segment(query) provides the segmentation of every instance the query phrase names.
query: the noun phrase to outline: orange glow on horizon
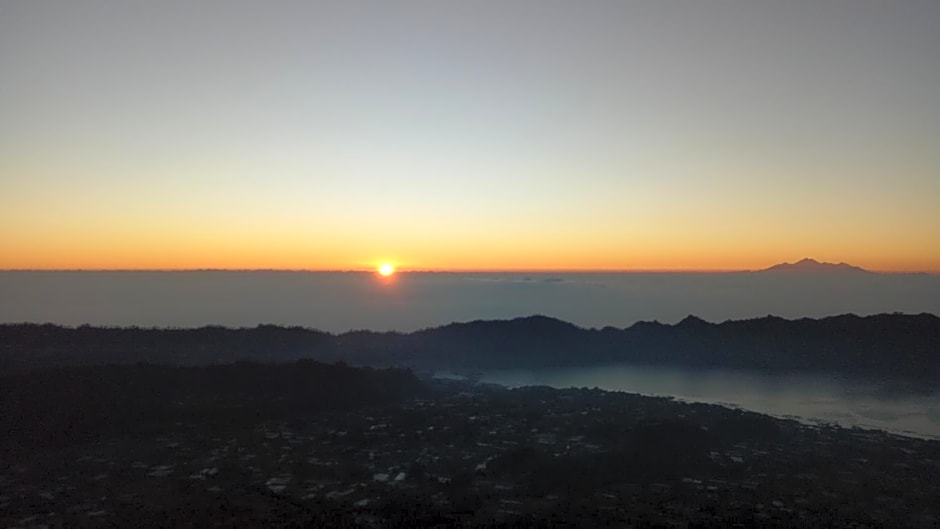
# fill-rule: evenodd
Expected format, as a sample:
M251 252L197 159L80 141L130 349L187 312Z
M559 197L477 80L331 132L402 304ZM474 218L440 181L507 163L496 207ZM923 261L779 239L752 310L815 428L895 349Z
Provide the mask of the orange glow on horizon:
M229 255L230 259L193 259L182 256L163 255L148 259L114 254L99 257L73 258L67 255L50 255L46 258L22 259L0 259L0 270L80 270L97 271L120 270L136 271L153 270L175 271L196 270L271 270L294 271L350 271L371 272L387 279L401 272L505 272L509 273L620 272L727 272L760 270L783 262L794 262L807 257L823 262L843 262L875 272L902 273L922 272L927 273L940 273L940 261L924 262L915 259L830 257L808 253L790 255L761 258L719 259L703 256L698 259L675 259L650 257L629 259L588 259L582 255L580 259L535 259L528 261L507 256L502 259L496 256L491 260L463 258L459 259L425 259L408 261L399 266L384 261L378 265L367 264L361 260L322 260L315 257L271 255L266 258L253 258L249 255Z
M228 230L192 227L187 230L154 226L132 231L116 223L106 231L86 227L57 226L63 231L37 229L6 233L0 239L0 270L280 270L377 272L382 263L391 264L396 272L429 271L454 272L643 272L712 272L756 270L809 257L822 262L844 262L873 271L940 273L940 247L921 244L923 237L895 238L876 248L865 248L852 239L818 235L814 240L799 233L775 238L759 236L745 238L719 232L713 235L669 229L656 233L620 227L603 232L580 231L554 234L515 232L510 229L482 233L417 233L399 229L379 242L364 234L339 231L316 233L264 230L262 226L234 227Z

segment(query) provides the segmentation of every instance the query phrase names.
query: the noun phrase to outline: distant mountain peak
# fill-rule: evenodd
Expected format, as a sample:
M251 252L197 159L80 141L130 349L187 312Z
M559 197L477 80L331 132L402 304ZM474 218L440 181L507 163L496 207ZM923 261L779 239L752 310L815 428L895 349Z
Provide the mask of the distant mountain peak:
M677 326L685 328L696 328L709 327L712 325L710 323L694 315L690 314L678 322Z
M869 271L859 267L842 262L836 263L820 262L810 258L805 258L793 263L781 263L762 270L760 272L797 272L804 273L837 272L850 272L854 273L861 272L868 273Z
M509 329L521 332L538 332L542 333L580 331L582 329L571 323L549 316L538 314L518 317L512 319L476 320L464 322L456 322L425 330L429 332L444 332L455 329L468 330L493 330L497 329L504 330Z

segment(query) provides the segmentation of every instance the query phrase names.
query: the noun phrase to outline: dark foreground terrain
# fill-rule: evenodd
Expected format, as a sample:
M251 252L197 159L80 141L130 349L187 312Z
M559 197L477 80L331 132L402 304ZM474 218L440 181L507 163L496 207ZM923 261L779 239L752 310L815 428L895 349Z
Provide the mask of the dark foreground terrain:
M194 368L139 366L69 368L0 377L0 527L517 527L935 527L940 521L940 443L868 431L804 425L722 407L593 390L505 389L442 381L420 381L407 371L359 369L306 361L275 366L247 364Z

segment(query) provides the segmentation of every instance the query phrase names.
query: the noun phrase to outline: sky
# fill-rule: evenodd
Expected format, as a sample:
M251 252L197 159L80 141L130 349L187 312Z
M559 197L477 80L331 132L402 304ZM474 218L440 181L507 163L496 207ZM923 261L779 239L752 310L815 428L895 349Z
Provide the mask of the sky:
M7 0L0 10L0 269L369 269L384 261L419 270L751 270L806 257L882 270L940 272L940 1L559 1L245 2L238 1L158 2Z

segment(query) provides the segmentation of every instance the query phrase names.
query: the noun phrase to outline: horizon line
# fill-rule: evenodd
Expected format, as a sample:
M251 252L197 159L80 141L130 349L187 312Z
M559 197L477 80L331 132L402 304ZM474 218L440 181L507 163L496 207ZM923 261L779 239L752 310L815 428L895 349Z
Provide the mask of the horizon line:
M428 274L433 273L451 274L468 273L541 274L556 273L561 274L584 273L651 273L672 274L693 273L702 274L747 273L766 271L773 266L753 269L720 268L708 269L642 268L631 269L625 268L446 268L437 269L429 268L397 268L395 275L401 274L420 273ZM376 270L372 268L224 268L209 267L189 268L156 268L2 268L0 272L278 272L301 273L363 273L376 274ZM878 270L863 268L865 272L880 274L939 274L940 270ZM801 272L783 272L797 274ZM802 272L810 275L814 272Z
M151 326L131 324L112 325L97 323L67 324L51 322L27 321L0 321L0 327L11 326L52 326L73 330L85 327L110 330L128 330L132 329L151 330L199 330L209 328L221 328L231 330L256 329L262 327L275 327L284 329L299 328L338 336L344 334L362 332L409 334L456 325L463 325L484 322L512 322L537 318L550 319L585 330L602 330L609 327L625 330L644 324L656 324L672 327L676 327L688 320L697 320L716 326L728 323L748 322L757 320L776 319L791 322L798 322L806 320L819 321L849 317L863 319L891 316L913 317L926 316L940 318L940 314L929 312L884 311L871 313L843 312L817 316L790 317L769 313L760 316L729 318L723 320L707 319L690 312L680 318L669 321L654 319L638 319L622 327L613 325L595 326L582 325L567 319L541 313L532 313L500 318L485 318L459 319L440 324L406 330L351 327L341 331L331 331L308 325L296 325L280 323L260 322L250 325L235 325L212 323L188 326L158 325Z

